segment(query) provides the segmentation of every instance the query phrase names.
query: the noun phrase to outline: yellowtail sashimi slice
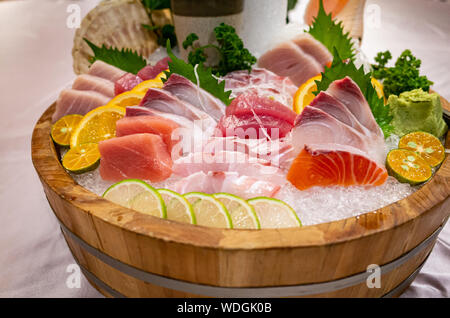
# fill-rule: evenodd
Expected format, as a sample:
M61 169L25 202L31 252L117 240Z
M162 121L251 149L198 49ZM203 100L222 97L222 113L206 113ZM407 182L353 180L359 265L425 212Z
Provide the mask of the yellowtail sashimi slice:
M237 196L227 193L218 193L213 195L215 198L225 205L231 217L233 224L233 228L238 229L238 228L245 229L260 229L260 223L255 211L253 207L245 200Z
M196 218L194 213L194 209L187 199L176 192L166 189L159 189L157 190L163 199L165 203L166 207L167 219L176 221L184 223L196 224Z
M189 201L193 208L196 217L197 225L201 225L210 227L223 228L233 228L233 225L231 217L225 206L211 195L199 192L192 192L184 195L185 198Z
M152 187L143 181L138 179L127 179L116 183L112 185L104 192L103 197L108 200L125 207L130 208L130 200L134 198L139 194L148 191Z
M301 222L296 213L290 206L283 201L267 197L257 197L246 201L255 208L256 213L259 218L261 229L274 228L279 228L298 227L302 226Z
M130 208L136 211L146 214L162 218L167 218L166 207L164 201L162 197L157 190L150 186L146 191L140 193L129 201Z

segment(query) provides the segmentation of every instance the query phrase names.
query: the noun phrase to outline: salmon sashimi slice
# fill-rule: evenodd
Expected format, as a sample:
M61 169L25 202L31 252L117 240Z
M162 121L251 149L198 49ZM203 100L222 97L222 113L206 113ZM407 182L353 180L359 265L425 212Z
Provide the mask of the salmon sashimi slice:
M99 60L96 60L90 67L88 73L90 75L97 76L108 80L114 82L116 81L125 74L126 74L126 72L112 65L111 65Z
M202 172L198 172L178 181L174 186L173 190L181 194L192 192L216 193L225 192L239 196L245 199L248 199L261 196L274 197L281 187L273 183L246 176L241 176L235 172L210 172L206 173Z
M148 65L143 68L137 74L143 81L153 79L159 74L165 70L169 68L167 63L171 61L170 57L165 57L160 60L154 65Z
M87 74L83 74L78 76L73 83L72 89L77 90L84 90L82 91L88 90L95 91L108 97L113 98L115 94L114 93L114 83L110 81L100 77L94 76Z
M177 175L185 177L200 171L207 173L211 171L216 172L220 171L225 172L236 172L240 175L244 175L257 178L261 180L269 181L279 185L284 185L286 181L284 172L277 167L270 165L270 162L250 156L242 152L228 151L221 151L214 153L210 153L200 152L192 153L173 162L173 173Z
M360 150L360 151L367 152L371 149L370 140L367 136L360 133L353 128L345 124L329 114L317 108L308 105L298 117L294 128L292 132L292 143L297 152L303 149L306 144L320 144L325 143L351 146Z
M373 115L370 107L359 87L350 77L345 77L344 79L338 80L331 83L326 92L337 99L349 109L360 123L372 132L373 134L381 136L383 138L383 134Z
M56 102L56 109L52 117L52 121L54 122L66 115L73 114L77 114L84 115L95 108L105 105L109 102L110 98L104 95L94 91L84 90L86 91L70 89L66 89L62 90Z
M255 94L241 94L232 101L230 105L226 109L226 116L233 115L238 117L242 116L253 115L259 115L257 116L266 115L271 116L285 121L294 126L294 124L297 114L291 109L280 103L268 97L263 96L259 96Z
M118 137L99 142L99 150L101 155L100 166L100 175L105 180L117 182L125 179L136 178L146 180L153 182L159 182L168 178L172 172L172 161L166 145L160 135L145 133L141 134L136 134Z
M293 106L293 98L298 88L288 77L280 76L264 68L253 68L250 73L246 70L234 71L229 73L222 78L225 80L225 90L232 90L230 97L234 98L244 93L249 94L254 94L260 96L267 96L290 108Z
M258 66L266 68L280 76L286 76L290 78L295 85L299 86L311 78L321 73L325 68L316 60L311 56L307 54L298 46L291 41L287 41L280 44L274 48L268 51L261 56L258 61Z
M140 77L131 73L126 73L117 80L115 81L114 86L114 91L115 95L118 95L124 92L129 91L135 87L137 85L143 81Z
M145 133L149 133L159 135L167 146L169 153L171 152L173 147L179 140L175 140L175 138L172 138L172 133L181 126L169 119L158 116L135 116L133 117L124 117L120 119L116 122L116 136L118 137L135 134Z
M388 176L386 169L366 156L366 154L352 147L346 146L338 146L331 144L324 144L320 145L306 145L299 155L295 158L287 175L287 179L299 190L305 190L315 186L319 186L323 187L336 185L339 186L351 186L355 185L378 186L383 184L386 180Z
M164 84L163 89L171 93L183 101L191 105L208 114L217 121L224 115L226 105L221 101L183 76L176 74L172 74Z
M305 53L311 56L317 60L321 65L326 65L331 62L332 62L333 58L332 54L328 50L324 45L308 33L304 33L299 35L292 40L295 44L299 46Z
M206 113L186 102L181 100L177 97L171 93L169 91L157 88L150 88L144 97L141 101L139 106L150 108L150 109L173 114L185 117L190 120L209 120L215 122L213 118Z

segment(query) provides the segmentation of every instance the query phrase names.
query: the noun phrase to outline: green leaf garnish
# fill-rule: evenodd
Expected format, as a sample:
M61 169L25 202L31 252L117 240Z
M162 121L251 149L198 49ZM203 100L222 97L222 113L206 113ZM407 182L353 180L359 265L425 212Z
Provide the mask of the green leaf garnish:
M311 26L307 32L312 35L315 39L319 41L331 52L336 48L343 60L349 58L353 60L355 55L353 47L349 33L344 33L342 22L335 22L332 18L332 14L327 15L324 8L322 0L320 0L319 9L318 13Z
M171 7L171 5L170 0L143 0L141 1L145 8L149 9L150 10L155 10L170 9Z
M178 74L188 79L195 84L197 84L197 75L199 80L199 86L203 89L207 91L214 96L222 101L227 106L231 103L232 99L229 97L232 91L225 91L225 81L220 82L213 76L211 68L207 68L201 63L195 67L192 65L185 62L181 59L177 58L172 52L170 43L168 40L167 45L167 50L168 56L172 59L168 63L169 67L169 71L166 71L166 78L168 79L172 73ZM163 79L164 83L166 79Z
M136 52L132 51L131 49L125 48L119 50L116 48L108 48L103 44L101 48L97 46L85 38L84 39L95 54L90 59L91 64L97 60L100 60L109 64L117 67L125 71L130 73L137 74L141 69L147 65L146 60Z
M392 117L390 113L388 105L384 105L383 99L379 98L371 82L371 73L365 73L362 65L358 70L352 61L345 63L336 48L333 49L333 60L332 65L329 69L327 66L322 74L322 78L320 81L316 81L317 87L317 91L313 92L315 96L321 91L327 90L330 84L336 80L342 79L348 76L358 85L367 101L377 123L381 128L386 138L392 133L393 129L392 124L391 126Z

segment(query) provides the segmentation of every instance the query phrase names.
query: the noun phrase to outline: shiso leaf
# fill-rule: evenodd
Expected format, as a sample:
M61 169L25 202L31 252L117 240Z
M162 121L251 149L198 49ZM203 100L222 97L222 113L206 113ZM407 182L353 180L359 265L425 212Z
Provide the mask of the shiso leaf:
M219 82L217 78L213 76L211 68L207 68L201 63L194 66L185 62L181 59L177 58L172 52L170 43L168 40L167 45L167 53L171 60L168 64L169 66L169 71L165 71L167 79L163 79L164 82L169 78L171 74L175 73L180 75L188 79L193 83L197 84L197 75L200 83L198 83L201 88L207 91L222 101L227 106L231 103L232 99L230 97L231 91L225 91L225 81L221 81Z
M336 48L333 48L333 61L331 67L325 67L325 69L322 73L322 79L319 81L316 80L317 87L317 91L313 92L315 96L321 91L327 90L330 84L336 80L342 79L348 76L358 85L367 101L377 123L381 128L386 139L392 132L393 128L391 124L392 118L390 114L390 109L388 105L384 105L383 99L379 98L371 82L371 72L365 73L362 65L358 70L352 61L344 62Z
M319 11L307 33L311 34L315 39L319 41L332 53L335 47L343 59L354 59L355 54L349 33L344 33L342 22L335 22L332 18L332 14L327 15L324 8L322 0L320 0Z
M116 48L108 48L103 44L101 48L97 46L88 40L89 39L84 38L84 40L90 47L94 53L94 56L91 57L90 62L93 63L97 60L100 60L109 64L117 67L125 71L130 73L137 74L141 69L147 65L146 60L136 52L128 48L124 48L120 50Z

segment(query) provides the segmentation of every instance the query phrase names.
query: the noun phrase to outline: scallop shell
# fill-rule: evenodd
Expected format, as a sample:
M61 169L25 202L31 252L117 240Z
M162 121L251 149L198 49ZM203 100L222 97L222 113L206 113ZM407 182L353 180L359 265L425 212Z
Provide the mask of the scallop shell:
M151 24L145 9L139 0L104 0L92 10L83 18L80 28L76 31L74 39L74 45L72 51L74 73L79 74L86 73L90 66L89 57L93 55L92 50L82 38L86 38L90 41L98 46L102 46L104 44L108 47L115 47L119 49L126 48L130 48L146 58L158 47L156 35L142 27L142 24ZM153 13L153 19L157 25L163 25L171 22L169 10L164 10Z

